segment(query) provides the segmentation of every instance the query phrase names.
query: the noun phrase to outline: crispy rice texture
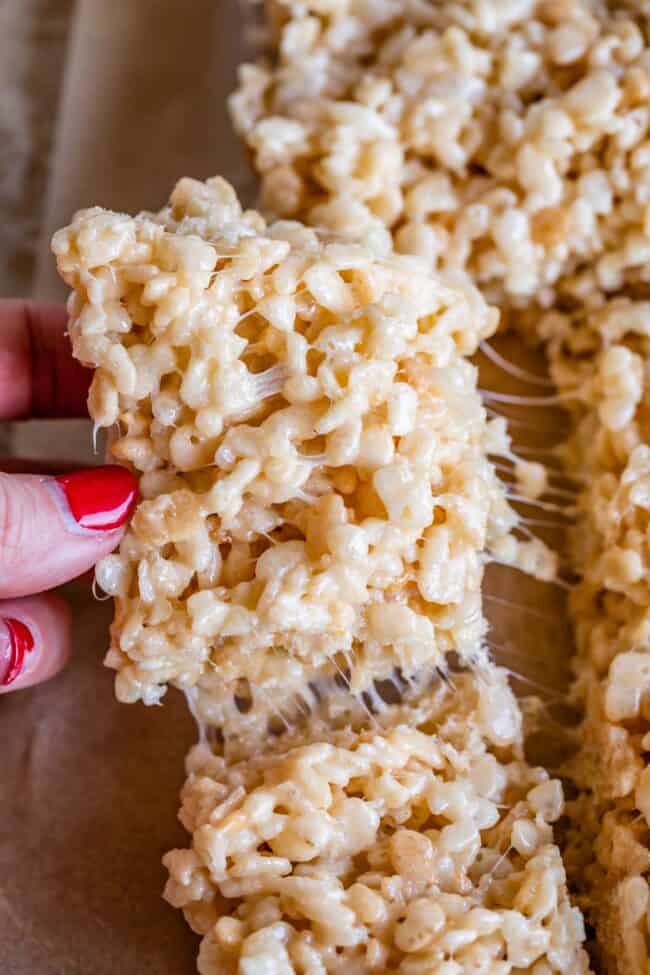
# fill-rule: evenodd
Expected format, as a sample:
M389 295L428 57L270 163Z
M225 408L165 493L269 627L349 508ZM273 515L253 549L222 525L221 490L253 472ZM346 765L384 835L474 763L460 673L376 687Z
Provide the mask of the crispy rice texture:
M161 214L132 217L95 209L80 212L53 241L61 275L71 287L70 332L76 357L96 369L88 405L98 427L112 429L112 456L140 474L141 501L120 550L97 566L98 583L118 604L107 663L115 669L118 699L156 704L169 682L187 691L199 720L234 734L264 737L268 722L294 712L319 689L341 678L353 692L371 691L374 681L441 665L452 650L464 661L485 662L480 588L486 553L551 578L555 561L540 543L517 541L512 532L517 521L486 454L509 449L504 425L487 420L468 355L496 328L497 315L470 285L433 275L422 259L331 239L292 222L267 225L257 213L243 211L226 182L183 179Z
M650 10L645 2L522 0L430 3L423 0L269 0L270 57L243 68L230 108L261 181L261 215L243 209L223 180L181 180L163 212L136 216L84 210L53 241L61 274L71 287L71 330L76 356L96 369L89 407L97 425L112 430L112 455L140 474L142 500L121 549L98 567L98 581L118 604L108 657L120 700L158 703L168 683L183 689L202 729L202 742L190 753L181 816L192 846L167 854L167 898L202 936L200 975L545 975L588 972L580 907L594 926L599 970L610 975L646 975L650 942L650 726L650 302ZM503 422L487 420L469 357L497 328L497 312L546 345L553 378L571 415L572 433L560 456L578 486L569 561L580 579L569 599L577 640L575 697L584 709L580 750L565 769L579 793L564 809L561 787L524 759L521 715L503 674L488 659L480 597L483 566L488 557L552 579L556 564L540 543L522 543L488 455L514 459ZM520 492L536 498L544 487L540 466L518 464ZM567 870L579 907L572 907L551 824L562 816ZM474 671L432 684L452 652Z
M343 235L377 241L390 234L397 251L424 256L431 266L463 273L505 312L504 319L546 344L552 374L572 416L574 430L563 452L566 470L579 486L570 561L580 580L569 601L578 648L575 696L585 709L581 751L569 770L581 794L570 810L573 824L566 856L582 902L596 930L600 966L610 975L637 975L648 968L648 911L650 779L647 769L650 668L650 453L649 366L650 306L647 302L650 260L650 8L644 0L619 3L584 0L515 0L511 2L361 2L357 0L271 0L268 7L272 36L268 59L241 68L239 88L231 100L232 117L260 177L262 205L271 213L300 218Z
M199 957L200 975L367 973L426 975L587 973L589 964L581 945L584 933L580 912L569 904L563 866L550 826L563 812L562 789L542 769L533 769L522 759L520 711L503 673L493 668L488 678L460 675L452 689L442 682L422 696L417 706L389 709L365 731L326 732L320 727L298 738L279 739L274 750L231 764L201 744L190 753L180 818L193 839L190 849L171 851L164 859L170 875L164 896L175 906L182 907L191 926L203 936Z
M540 333L546 339L554 378L569 399L574 422L572 436L565 448L566 468L582 481L572 548L573 563L581 579L570 600L577 641L576 694L585 709L582 749L569 769L582 794L571 808L573 826L566 858L589 919L595 926L603 969L621 975L636 975L647 970L650 939L648 920L650 865L650 773L647 762L650 741L650 303L617 298L593 312L549 313L540 321Z
M442 0L377 0L270 0L273 42L269 58L243 66L230 109L237 130L244 139L261 180L262 205L267 212L301 219L345 234L392 235L397 251L424 256L431 266L465 272L499 306L553 305L558 297L592 301L594 295L647 284L650 253L650 150L648 139L650 80L648 3L608 3L591 0Z

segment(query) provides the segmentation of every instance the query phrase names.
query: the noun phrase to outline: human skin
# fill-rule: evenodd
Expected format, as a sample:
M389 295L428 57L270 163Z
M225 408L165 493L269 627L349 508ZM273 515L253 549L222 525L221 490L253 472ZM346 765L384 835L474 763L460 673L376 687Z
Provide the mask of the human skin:
M5 465L0 460L0 693L11 692L46 680L62 669L70 653L70 615L64 600L50 590L86 572L117 546L137 495L137 481L124 468L106 467L63 473L23 473L34 468L28 463ZM0 421L86 416L86 396L91 375L71 357L66 333L67 315L62 306L0 299Z

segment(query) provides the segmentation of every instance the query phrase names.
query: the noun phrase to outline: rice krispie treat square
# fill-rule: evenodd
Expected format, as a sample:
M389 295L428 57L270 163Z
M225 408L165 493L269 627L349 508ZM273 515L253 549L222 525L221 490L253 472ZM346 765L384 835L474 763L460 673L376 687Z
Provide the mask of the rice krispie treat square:
M232 189L220 178L201 183L184 178L161 213L132 217L96 209L83 211L53 239L60 274L71 287L70 332L76 357L96 369L88 405L97 425L112 430L112 456L140 473L141 500L120 550L98 565L97 582L118 604L107 663L118 671L116 687L119 700L157 703L169 682L190 692L197 716L211 725L278 714L277 702L311 695L317 682L341 679L356 693L400 669L408 677L423 667L440 665L451 651L478 662L484 658L480 586L487 547L551 576L555 568L540 544L516 542L509 533L516 523L486 454L508 447L504 426L487 422L473 367L466 358L496 327L497 315L471 286L433 276L423 260L323 236L292 222L267 226L258 214L242 211Z
M391 231L397 250L424 256L433 267L461 270L498 305L552 304L559 294L585 298L629 285L648 286L650 251L650 40L647 5L567 0L405 2L349 0L271 0L273 35L271 58L241 67L239 89L230 102L234 123L249 148L260 180L264 212L294 217L353 236Z
M484 680L461 674L452 690L442 682L415 706L394 709L370 731L345 731L288 742L242 763L229 764L202 745L191 751L180 819L192 836L191 849L173 851L164 858L170 875L164 895L203 937L198 964L200 975L250 975L263 971L293 975L366 975L461 975L472 972L494 975L577 975L588 972L581 915L569 903L561 857L553 841L551 824L563 813L562 789L543 770L530 768L521 757L520 711L503 674L495 670Z
M573 417L573 430L562 450L564 462L577 487L576 526L571 533L571 559L581 578L569 601L575 619L578 650L577 666L592 666L598 678L605 678L613 666L622 675L624 666L618 655L630 650L649 651L648 626L650 619L650 302L618 298L591 312L582 308L569 312L551 311L540 318L537 332L546 341L552 374ZM629 686L637 701L644 683L630 676Z
M573 414L573 434L564 449L566 467L580 485L571 556L579 582L569 601L577 642L575 694L585 708L580 750L568 770L582 794L569 808L572 823L567 851L568 864L580 901L596 930L598 951L605 970L624 975L645 971L650 961L648 911L650 904L650 774L647 757L650 749L650 303L619 298L593 311L550 312L538 323L539 335L546 340L552 373Z

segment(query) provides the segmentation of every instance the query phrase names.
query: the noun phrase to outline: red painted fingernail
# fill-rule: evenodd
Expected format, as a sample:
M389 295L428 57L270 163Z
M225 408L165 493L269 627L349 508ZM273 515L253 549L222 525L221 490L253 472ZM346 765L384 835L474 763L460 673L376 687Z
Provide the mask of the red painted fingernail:
M13 618L0 618L0 629L3 623L7 635L4 639L0 634L0 649L2 649L2 643L6 645L5 651L6 665L4 674L0 679L0 686L7 686L14 682L22 672L26 655L32 652L34 648L34 639L30 630L24 622Z
M62 490L69 510L77 525L85 529L107 532L119 528L127 521L135 506L138 487L136 478L127 469L117 466L111 465L58 476L55 480Z

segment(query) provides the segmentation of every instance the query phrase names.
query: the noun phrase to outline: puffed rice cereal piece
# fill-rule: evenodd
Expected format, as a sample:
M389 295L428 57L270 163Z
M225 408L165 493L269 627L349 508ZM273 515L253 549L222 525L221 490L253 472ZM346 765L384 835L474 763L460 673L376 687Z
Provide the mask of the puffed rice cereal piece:
M543 770L530 768L521 757L520 711L503 674L495 669L482 679L462 674L453 690L442 682L413 708L398 707L373 729L358 733L348 730L279 744L278 748L231 765L202 744L191 751L180 819L193 838L190 849L172 851L163 859L170 874L164 897L182 910L193 929L203 936L198 965L200 975L256 975L263 970L284 975L384 973L388 975L516 975L579 975L588 971L581 915L569 902L561 858L553 841L551 824L563 813L562 789Z

